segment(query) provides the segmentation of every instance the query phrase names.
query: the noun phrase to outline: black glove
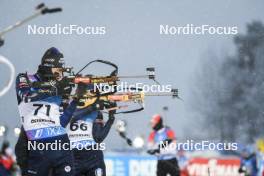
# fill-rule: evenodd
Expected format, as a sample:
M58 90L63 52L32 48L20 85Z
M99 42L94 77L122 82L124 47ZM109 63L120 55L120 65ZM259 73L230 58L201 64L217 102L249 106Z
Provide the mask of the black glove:
M82 83L79 83L77 88L75 92L76 96L77 101L78 100L81 99L86 92L87 92L87 88L86 84Z
M238 171L240 173L246 173L246 172L245 168L241 166Z
M127 138L126 141L129 146L132 146L133 143L131 139Z
M131 139L127 137L125 132L119 132L119 135L126 140L127 144L130 146L132 146L133 143Z
M160 150L158 149L150 149L152 150L147 150L147 153L151 155L153 155L157 153L160 153Z
M60 81L57 81L55 86L57 89L57 94L64 97L64 98L68 97L71 93L72 89L72 86L70 85L68 80L66 79L68 78L64 78Z

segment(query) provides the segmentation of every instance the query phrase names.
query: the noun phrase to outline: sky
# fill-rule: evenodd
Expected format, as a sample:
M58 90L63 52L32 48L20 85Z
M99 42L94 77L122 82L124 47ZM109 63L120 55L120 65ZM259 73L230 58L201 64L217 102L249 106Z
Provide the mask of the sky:
M216 26L237 26L239 34L245 33L246 25L254 20L264 21L263 8L264 2L260 0L243 1L237 0L206 0L196 1L186 0L182 1L176 0L136 0L132 1L116 0L105 1L101 0L85 1L45 0L46 4L51 7L58 6L63 8L63 13L42 16L28 23L29 25L48 26L59 24L66 26L71 24L83 26L106 26L106 35L28 35L27 30L27 24L5 35L5 44L0 50L0 54L10 59L15 66L17 73L25 72L34 73L45 50L52 46L59 48L64 54L67 65L73 66L76 71L88 62L98 58L111 61L119 65L119 75L126 75L141 74L145 72L145 68L151 66L155 67L158 81L164 84L170 84L179 89L183 101L166 97L147 97L144 111L132 114L118 115L116 119L126 119L128 126L128 135L132 138L140 134L146 138L151 129L149 125L149 120L153 114L160 113L164 115L165 121L176 133L177 138L184 139L199 138L199 132L196 121L198 114L191 108L193 81L204 59L209 51L218 54L232 55L234 48L232 41L234 35L160 35L159 30L160 25L183 26L187 24L201 25L206 24ZM38 0L0 0L0 30L32 14L35 6L42 2ZM12 89L4 96L0 98L0 109L1 113L0 124L4 124L12 128L20 125L14 84ZM115 149L125 146L113 128L106 141L109 147ZM8 77L8 70L0 64L0 88ZM106 68L96 64L90 72L102 71ZM10 129L9 139L13 142L17 141ZM161 111L164 106L169 106L169 111L165 113ZM136 80L148 83L152 83L148 80Z

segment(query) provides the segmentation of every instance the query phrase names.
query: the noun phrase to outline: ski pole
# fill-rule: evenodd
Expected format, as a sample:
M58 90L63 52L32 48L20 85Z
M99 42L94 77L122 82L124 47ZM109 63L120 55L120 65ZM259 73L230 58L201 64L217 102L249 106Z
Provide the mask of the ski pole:
M48 14L60 12L62 11L62 8L49 8L43 3L39 4L36 8L36 12L30 16L22 20L17 22L13 25L11 25L6 28L0 32L0 45L1 47L4 43L3 36L7 33L13 30L30 21L38 17L38 16Z

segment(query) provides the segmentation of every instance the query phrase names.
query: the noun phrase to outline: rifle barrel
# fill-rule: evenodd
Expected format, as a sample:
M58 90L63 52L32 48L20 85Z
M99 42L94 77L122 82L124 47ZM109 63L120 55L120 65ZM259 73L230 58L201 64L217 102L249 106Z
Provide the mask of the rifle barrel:
M148 75L137 75L133 76L118 76L118 78L145 78L150 76Z
M175 95L171 92L165 92L161 93L145 93L145 96L171 96Z

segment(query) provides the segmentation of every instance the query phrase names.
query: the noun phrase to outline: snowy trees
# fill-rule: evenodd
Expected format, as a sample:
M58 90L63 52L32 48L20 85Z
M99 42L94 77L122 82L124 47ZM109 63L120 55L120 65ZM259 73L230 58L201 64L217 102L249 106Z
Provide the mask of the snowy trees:
M198 78L200 81L198 91L195 92L196 95L193 103L199 104L195 107L204 118L205 125L211 132L209 133L211 137L223 140L227 140L248 142L252 142L255 138L264 134L264 25L260 22L253 22L247 25L247 33L243 35L239 34L234 38L234 42L237 49L236 53L233 57L222 56L221 61L213 64L209 62L204 63L202 71Z

